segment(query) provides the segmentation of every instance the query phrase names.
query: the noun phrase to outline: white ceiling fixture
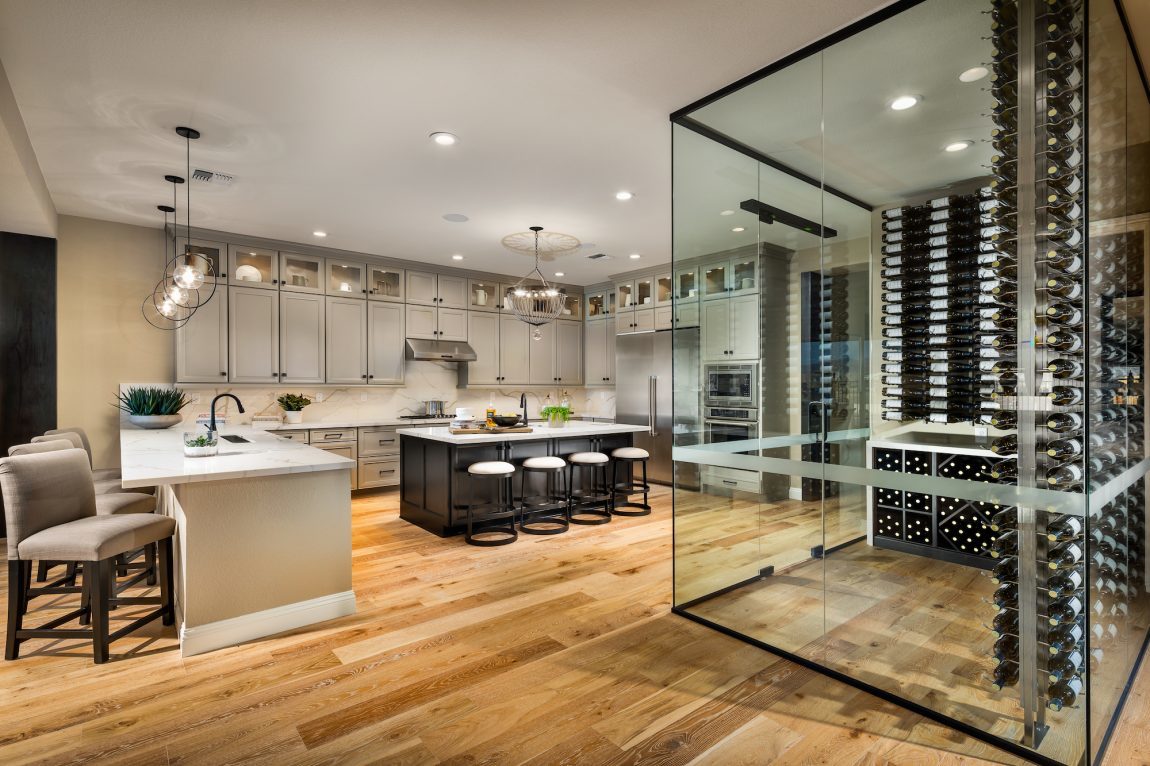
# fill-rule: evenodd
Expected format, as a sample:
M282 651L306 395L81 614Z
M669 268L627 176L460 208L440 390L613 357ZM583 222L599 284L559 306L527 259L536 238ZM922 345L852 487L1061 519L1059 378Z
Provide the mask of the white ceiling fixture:
M429 137L437 144L441 146L450 146L456 144L458 141L458 137L452 133L446 132L432 132Z
M343 250L432 263L445 253L464 252L469 269L506 274L508 254L495 243L526 221L543 220L559 231L578 231L597 246L586 253L640 251L653 266L671 258L671 112L793 52L797 41L816 40L886 4L889 0L839 0L812 10L791 0L715 4L686 0L541 4L502 1L450 4L451 24L442 24L443 4L415 2L398 14L395 4L353 0L333 12L320 3L204 0L179 6L180 39L211 40L211 67L198 56L171 56L172 5L123 0L67 4L0 0L0 58L56 212L159 229L154 183L179 147L170 131L181 115L196 115L198 166L235 176L231 187L197 183L196 226L240 235L307 244L311 235L298 221L323 220ZM619 264L575 258L564 264L568 284L603 282ZM548 103L564 104L562 120L553 109L524 108L524 95L544 88ZM548 56L532 45L507 45L508 28L521 40L547 40ZM441 147L427 136L435 130L458 136L456 147ZM465 211L471 220L464 225L444 226L443 213ZM623 188L643 197L643 203L623 204L613 196ZM709 216L737 204L738 199L703 206Z
M920 101L922 97L911 95L904 95L896 98L889 103L889 108L894 111L905 111L917 105Z
M726 209L728 210L724 210L719 213L722 216L728 216L733 215L735 211L734 210Z
M320 230L316 230L312 232L314 237L320 238L324 238L327 236L327 232Z
M630 200L635 196L631 191L621 190L614 195L617 200L624 201Z
M555 287L547 282L539 267L541 250L545 250L552 258L578 249L580 242L574 236L549 231L541 246L541 226L531 226L529 232L520 232L505 236L502 240L503 246L517 253L532 252L534 257L534 269L516 283L506 298L512 310L521 321L533 326L532 339L537 341L543 339L539 327L553 321L562 312L564 305L564 295Z
M972 146L974 142L969 140L964 140L947 144L944 148L945 152L952 153L963 151Z
M553 274L557 277L564 277L566 273L559 271L558 271Z
M733 227L730 231L737 233L745 231L745 227Z
M464 256L460 254L452 254L452 259L456 261L460 261L464 259Z
M962 72L959 76L959 81L966 83L970 83L978 81L986 77L989 73L988 68L981 66L976 66Z
M454 213L443 214L442 218L446 221L454 223L461 223L469 221L469 217L463 214Z
M633 253L629 255L629 258L633 260L637 260L641 258L641 254L637 253Z

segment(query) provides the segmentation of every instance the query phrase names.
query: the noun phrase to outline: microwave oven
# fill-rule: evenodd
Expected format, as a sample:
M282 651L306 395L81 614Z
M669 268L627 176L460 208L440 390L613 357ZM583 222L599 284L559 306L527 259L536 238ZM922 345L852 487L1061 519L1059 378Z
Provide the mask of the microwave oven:
M757 362L709 364L704 367L704 405L709 406L758 408L759 379Z

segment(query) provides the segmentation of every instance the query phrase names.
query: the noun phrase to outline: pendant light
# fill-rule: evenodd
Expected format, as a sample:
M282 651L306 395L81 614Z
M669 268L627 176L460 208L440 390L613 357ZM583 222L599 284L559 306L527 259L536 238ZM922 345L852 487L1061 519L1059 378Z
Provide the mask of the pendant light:
M176 255L171 265L170 274L173 284L182 289L199 291L207 286L207 295L200 294L196 308L205 304L214 296L216 285L214 265L209 257L194 250L190 242L191 236L190 209L190 182L186 187L186 201L185 210L186 220L184 253ZM191 179L190 146L191 140L200 138L200 132L192 128L181 126L176 128L176 133L185 139L186 149L186 177Z
M539 266L541 248L540 235L543 227L533 226L529 228L532 234L520 233L509 235L503 239L504 246L516 252L525 252L527 241L531 242L531 251L534 255L534 269L517 282L506 297L514 314L522 321L533 326L532 340L542 340L542 334L539 327L551 322L559 316L563 309L566 297L562 291L547 282ZM550 257L576 249L580 241L568 235L549 232L544 246Z
M164 330L175 330L184 325L196 311L188 302L193 299L189 292L171 282L168 276L168 271L171 261L167 248L166 237L169 213L175 213L175 206L160 205L156 207L164 214L164 231L165 237L162 249L163 276L141 305L141 311L146 321L156 328ZM174 183L184 181L174 176L166 176L166 179Z

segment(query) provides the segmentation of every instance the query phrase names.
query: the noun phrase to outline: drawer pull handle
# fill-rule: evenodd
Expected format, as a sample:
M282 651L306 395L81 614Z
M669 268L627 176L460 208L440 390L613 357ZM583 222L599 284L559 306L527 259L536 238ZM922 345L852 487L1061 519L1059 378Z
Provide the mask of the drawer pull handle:
M324 439L327 440L337 440L341 438L343 434L334 433L336 434L328 433L330 434L325 434Z
M733 486L737 486L737 482L733 480L723 480L724 484Z
M392 469L388 470L381 470L377 473L381 476L385 474L390 474L395 473L395 469Z

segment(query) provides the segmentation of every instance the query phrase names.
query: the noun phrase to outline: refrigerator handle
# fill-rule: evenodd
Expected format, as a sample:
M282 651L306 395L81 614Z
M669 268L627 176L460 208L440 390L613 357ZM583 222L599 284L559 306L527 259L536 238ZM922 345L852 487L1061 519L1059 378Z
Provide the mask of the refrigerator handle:
M649 378L649 434L657 438L658 434L656 425L657 421L657 386L658 376L652 375Z

